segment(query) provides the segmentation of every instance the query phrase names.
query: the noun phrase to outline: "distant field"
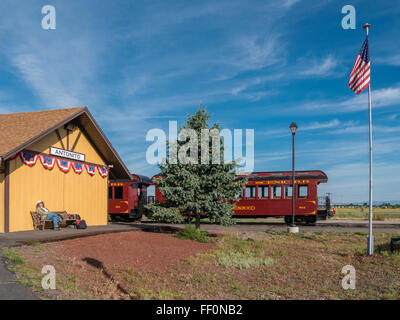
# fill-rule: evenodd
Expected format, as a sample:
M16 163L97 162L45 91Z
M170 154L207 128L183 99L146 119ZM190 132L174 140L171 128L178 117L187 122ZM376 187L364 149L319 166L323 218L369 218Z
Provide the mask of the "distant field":
M337 208L335 218L341 219L346 218L350 218L367 219L369 215L369 209L365 207L362 211L360 208ZM387 220L400 219L400 208L389 209L377 208L373 208L374 220Z
M400 208L392 208L394 209L386 208L373 208L373 211L376 213L400 213ZM349 212L362 212L360 208L336 208L336 212L338 213ZM368 212L369 208L364 208L363 212Z

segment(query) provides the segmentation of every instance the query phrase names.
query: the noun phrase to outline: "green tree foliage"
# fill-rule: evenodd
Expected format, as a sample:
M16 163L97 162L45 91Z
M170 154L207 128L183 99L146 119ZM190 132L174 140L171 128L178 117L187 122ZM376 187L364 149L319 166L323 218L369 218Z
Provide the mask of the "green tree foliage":
M223 163L223 148L222 139L218 136L218 143L212 143L212 136L207 139L202 135L202 129L217 130L221 129L216 123L209 127L208 122L210 115L201 106L194 115L188 115L185 125L178 130L181 135L183 129L192 129L197 133L198 145L196 142L197 160L193 158L188 162L178 161L174 164L169 156L159 166L161 176L153 180L166 199L165 203L155 202L147 206L153 213L152 219L159 221L175 222L183 220L185 216L192 215L196 218L196 228L200 228L200 218L207 218L212 222L230 226L235 221L232 219L234 202L243 189L247 179L236 180L235 172L238 167L237 162ZM176 150L180 161L179 154L191 155L194 148L188 148L191 138L181 139L167 145L167 156ZM209 162L202 164L202 150L206 150L209 154ZM219 163L212 163L214 149L214 159L219 159ZM202 141L205 148L200 148Z

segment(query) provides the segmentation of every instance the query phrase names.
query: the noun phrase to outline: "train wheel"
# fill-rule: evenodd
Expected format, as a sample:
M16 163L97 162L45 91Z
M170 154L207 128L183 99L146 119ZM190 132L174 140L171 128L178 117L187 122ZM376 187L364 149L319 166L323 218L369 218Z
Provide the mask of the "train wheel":
M316 216L307 216L306 218L305 216L305 221L306 225L315 226L316 224Z
M285 216L284 219L285 223L288 225L292 224L292 216Z
M114 222L119 222L121 221L121 217L117 214L113 214L109 215L111 216L111 221Z

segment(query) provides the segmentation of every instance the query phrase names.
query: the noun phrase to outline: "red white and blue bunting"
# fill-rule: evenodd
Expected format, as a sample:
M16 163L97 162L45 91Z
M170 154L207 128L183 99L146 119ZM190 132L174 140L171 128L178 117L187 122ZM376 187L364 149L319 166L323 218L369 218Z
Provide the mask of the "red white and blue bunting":
M55 158L51 157L52 156L47 156L40 154L39 157L43 166L44 167L50 170L54 168L55 162Z
M65 173L69 172L69 171L71 167L71 162L67 160L57 158L57 160L56 158L57 164L61 171L65 172Z
M37 154L32 153L23 151L23 152L20 153L20 156L23 163L29 166L32 166L36 164L37 158Z
M83 172L83 164L76 162L72 162L72 166L75 173L79 174Z
M54 157L46 155L39 154L32 152L23 151L19 153L21 159L23 163L29 166L35 166L38 156L44 168L51 170L54 168L56 161L60 170L64 172L64 173L68 173L72 167L74 172L77 174L81 174L84 170L84 166L89 175L94 176L98 170L100 176L104 178L108 176L109 172L108 168L104 166L98 166L90 164L86 164L82 163Z
M88 164L85 164L86 169L89 175L91 175L91 176L95 175L96 171L96 166Z
M104 178L108 176L108 168L104 167L100 167L99 165L98 170L99 174Z

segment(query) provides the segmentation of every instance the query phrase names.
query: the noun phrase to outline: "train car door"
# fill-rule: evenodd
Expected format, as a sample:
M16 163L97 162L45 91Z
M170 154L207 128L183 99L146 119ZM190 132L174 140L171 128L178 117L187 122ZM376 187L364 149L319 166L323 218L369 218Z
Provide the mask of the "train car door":
M127 197L127 190L125 190L125 187L123 183L114 182L109 184L109 213L114 214L119 214L128 213L129 215L129 203Z

